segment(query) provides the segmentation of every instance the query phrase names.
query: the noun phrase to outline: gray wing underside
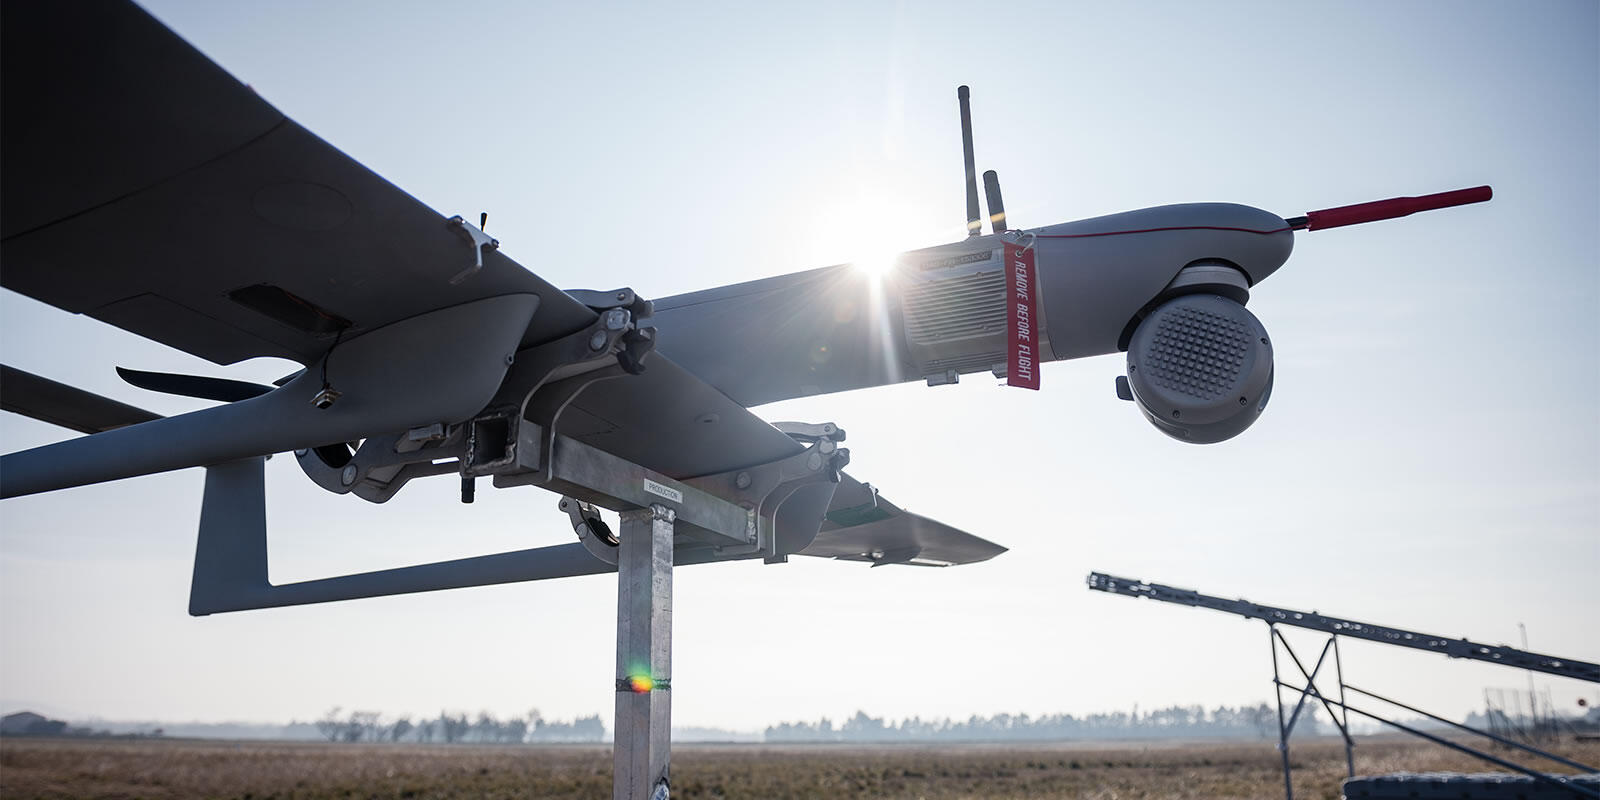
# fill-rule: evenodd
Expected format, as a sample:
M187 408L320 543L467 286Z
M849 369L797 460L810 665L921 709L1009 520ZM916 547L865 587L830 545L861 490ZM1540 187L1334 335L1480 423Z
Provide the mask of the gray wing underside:
M580 395L574 404L580 413L563 415L558 432L679 479L727 472L788 457L805 448L669 358L655 354L643 375L602 383ZM844 473L835 487L815 538L799 554L890 564L952 565L982 561L1004 552L1006 548L937 521L907 512L880 496L876 489Z
M801 553L805 555L871 562L876 566L892 564L909 564L929 566L947 566L985 561L1006 551L1004 547L938 521L909 512L880 496L876 489L845 474L816 537Z
M436 212L295 123L133 3L0 3L0 261L0 286L224 365L267 355L315 365L338 335L345 340L428 312L507 294L535 294L541 299L521 346L535 346L592 323L594 312L496 250L484 250L484 270L456 285L449 280L473 262L473 247ZM679 301L659 313L663 344L643 375L602 382L584 391L561 418L560 432L678 479L713 474L785 458L803 448L717 388L715 354L694 343L729 341L714 313L701 318ZM1004 548L897 508L846 475L835 491L817 537L803 554L889 563L964 563L992 557ZM9 368L0 379L4 408L89 434L146 421L157 415ZM738 395L745 403L809 393L808 378L775 374L740 377ZM876 381L852 378L841 383L822 378L823 392ZM694 374L670 359L675 335ZM862 321L850 321L850 341L870 340ZM785 323L792 328L828 329L798 317ZM797 336L793 347L809 350L815 343ZM814 276L825 281L843 280L836 272Z
M501 294L537 294L542 305L523 342L528 345L579 329L594 319L588 309L500 253L486 250L484 270L457 285L449 280L473 263L473 248L442 216L292 121L131 2L7 3L0 7L0 90L5 105L0 127L0 285L72 312L81 313L220 364L269 355L311 364L325 353L344 320L344 339L427 312Z

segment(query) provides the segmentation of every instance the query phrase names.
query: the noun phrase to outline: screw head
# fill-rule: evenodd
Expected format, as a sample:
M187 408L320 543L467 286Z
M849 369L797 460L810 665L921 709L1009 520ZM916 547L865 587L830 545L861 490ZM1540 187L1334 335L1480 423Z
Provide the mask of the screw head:
M358 467L354 464L347 464L343 469L341 473L341 480L343 485L348 486L354 483L358 474Z
M742 490L750 487L752 483L752 478L748 472L740 472L735 479L736 487Z
M606 334L602 331L597 331L591 336L590 345L591 350L599 351L605 347L607 338Z

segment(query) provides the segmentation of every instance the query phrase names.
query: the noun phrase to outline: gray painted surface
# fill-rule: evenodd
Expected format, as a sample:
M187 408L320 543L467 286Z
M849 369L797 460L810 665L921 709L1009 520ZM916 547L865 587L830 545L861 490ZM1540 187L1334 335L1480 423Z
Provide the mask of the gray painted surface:
M0 366L0 409L19 414L84 433L95 433L158 419L160 415L8 366Z
M310 403L321 385L320 370L310 370L267 395L6 455L0 461L5 477L0 496L9 497L194 466L206 465L360 438L371 434L438 422L461 422L479 411L494 393L506 370L508 358L539 304L535 295L506 295L446 309L391 325L338 346L331 355L327 378L344 395L332 408L318 409ZM420 384L430 387L428 392L415 391Z
M131 2L93 4L9 3L0 8L0 69L5 109L0 121L0 219L4 220L0 285L71 312L84 314L221 364L258 356L286 357L310 366L328 349L333 333L304 331L229 298L230 292L261 284L275 286L353 324L345 338L442 308L498 295L536 294L544 313L525 332L529 344L583 327L594 314L497 251L484 252L485 270L456 286L448 281L474 261L472 247L437 213L284 116Z
M654 321L661 333L661 351L741 404L754 405L791 398L917 380L945 369L917 354L906 329L907 298L915 290L945 281L1002 273L999 252L1004 241L1033 241L1047 342L1056 360L1117 352L1129 324L1189 263L1222 262L1238 267L1254 285L1281 267L1293 249L1293 236L1280 217L1258 209L1222 202L1157 207L966 241L901 254L895 271L884 279L878 304L868 275L847 264L658 299ZM989 335L965 340L955 355L986 356L958 366L958 373L982 372L1004 357L1003 280L974 302L990 302L1002 316Z
M296 605L609 572L616 567L594 558L577 542L561 545L275 586L268 582L267 541L263 476L264 459L253 458L207 467L206 484L192 581L189 614L197 616L223 612Z

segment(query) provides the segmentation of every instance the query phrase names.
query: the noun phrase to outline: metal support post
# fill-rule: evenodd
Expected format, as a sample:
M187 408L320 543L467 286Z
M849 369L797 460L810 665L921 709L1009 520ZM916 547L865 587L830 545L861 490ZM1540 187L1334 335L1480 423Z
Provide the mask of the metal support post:
M1344 705L1346 698L1346 684L1343 678L1342 667L1339 650L1338 635L1331 636L1335 660L1336 674L1339 685L1341 714L1343 722L1340 727L1344 738L1347 763L1347 777L1354 778L1353 759L1353 739L1349 733L1348 712L1348 707Z
M1285 800L1293 800L1289 750L1289 732L1285 724L1281 691L1282 685L1279 672L1277 638L1277 631L1275 626L1269 623L1269 643L1272 652L1274 693L1277 707L1279 734L1279 748L1281 756L1284 776Z
M614 756L614 800L667 800L670 754L671 624L674 510L662 505L652 505L648 508L622 512L618 562L617 655Z

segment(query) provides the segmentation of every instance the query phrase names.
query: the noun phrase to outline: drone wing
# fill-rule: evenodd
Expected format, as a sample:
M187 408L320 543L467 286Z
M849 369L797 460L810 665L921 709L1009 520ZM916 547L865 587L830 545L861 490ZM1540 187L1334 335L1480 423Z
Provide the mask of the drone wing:
M321 379L310 369L276 392L188 415L152 421L5 457L8 496L343 441L432 421L459 422L480 410L499 386L513 351L582 329L597 318L592 310L474 238L476 228L451 222L296 124L131 2L6 4L0 5L0 241L0 285L68 311L81 313L220 364L266 355L320 365L337 346L334 368L349 401L320 414L308 404ZM483 269L454 281L482 258Z
M876 566L903 564L927 566L949 566L983 561L1005 552L1006 548L943 523L904 510L880 496L875 488L844 475L816 538L801 554L871 562Z
M75 313L81 313L223 365L262 355L315 363L333 343L428 312L501 295L535 294L540 306L522 341L527 345L581 328L594 318L593 312L492 248L477 249L464 230L292 121L132 2L6 4L0 10L0 91L6 110L0 125L0 260L0 285ZM457 284L450 280L475 263L480 251L484 269Z

